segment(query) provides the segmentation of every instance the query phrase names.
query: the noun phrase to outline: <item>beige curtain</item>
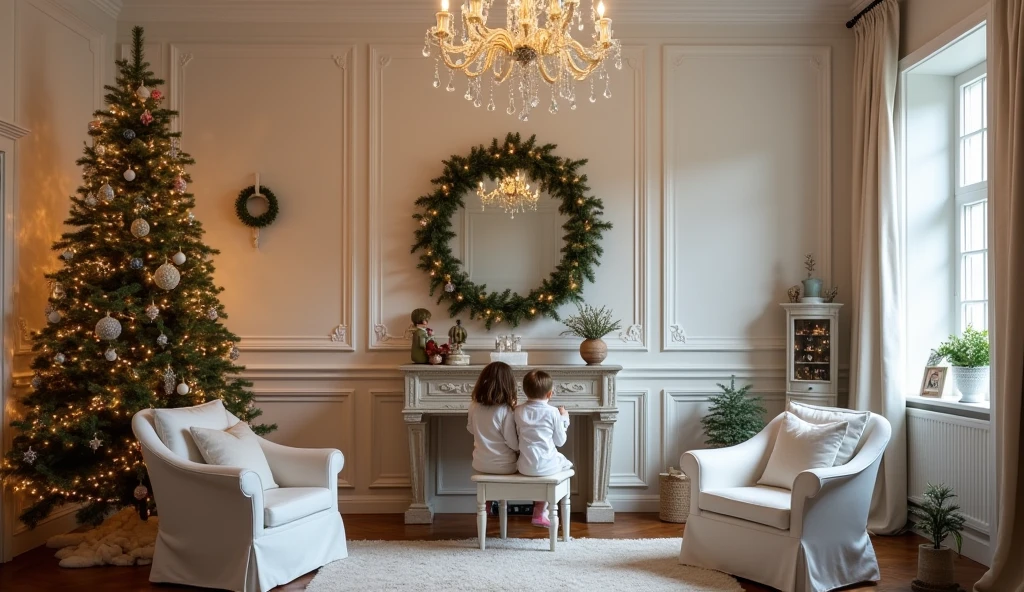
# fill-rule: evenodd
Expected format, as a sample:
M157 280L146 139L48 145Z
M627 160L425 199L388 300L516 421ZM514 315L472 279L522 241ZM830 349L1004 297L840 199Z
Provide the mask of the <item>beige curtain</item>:
M852 211L853 309L851 347L850 394L853 408L868 410L884 416L892 425L892 438L883 458L872 501L868 527L874 534L890 534L902 530L907 520L907 476L902 327L901 216L896 186L894 107L898 68L899 10L897 0L885 0L861 18L855 27L853 131L854 143Z
M997 442L997 489L999 497L996 545L991 569L974 588L980 592L1024 592L1024 471L1021 466L1024 451L1022 399L1024 395L1024 0L992 0L992 17L987 27L993 40L988 75L993 107L989 128L993 134L990 202L994 250L993 331L993 413Z

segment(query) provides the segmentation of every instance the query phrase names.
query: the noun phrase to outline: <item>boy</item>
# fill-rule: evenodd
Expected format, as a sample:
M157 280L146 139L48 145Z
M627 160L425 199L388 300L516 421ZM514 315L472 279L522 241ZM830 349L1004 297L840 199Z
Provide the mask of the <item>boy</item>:
M515 407L515 421L519 437L520 456L516 465L520 473L529 476L547 476L572 468L572 463L558 451L557 447L564 445L567 439L566 431L569 425L569 416L564 407L553 408L548 402L552 395L552 379L545 371L535 370L526 374L523 379L523 390L528 399L527 404ZM532 523L537 526L549 527L545 502L535 502Z

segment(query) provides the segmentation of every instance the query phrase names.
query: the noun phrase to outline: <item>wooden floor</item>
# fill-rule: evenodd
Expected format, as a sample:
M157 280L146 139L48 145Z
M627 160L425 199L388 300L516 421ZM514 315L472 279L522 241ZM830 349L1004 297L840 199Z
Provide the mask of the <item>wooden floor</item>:
M88 591L115 592L197 590L193 588L165 585L155 586L148 583L149 567L106 567L75 570L59 568L52 549L39 548L21 555L8 564L0 564L0 590L5 592ZM401 514L381 515L346 515L344 519L349 540L435 540L476 538L475 514L438 514L433 525L405 525ZM847 590L872 590L878 592L910 592L910 584L916 573L917 546L925 540L913 535L873 538L883 578L878 584L852 587ZM682 525L660 522L656 514L625 514L619 513L614 524L586 524L580 515L574 515L571 528L573 537L606 538L647 538L680 537L683 529ZM985 570L982 565L962 557L957 559L956 573L960 585L969 591ZM508 536L519 538L547 538L547 531L530 525L529 517L509 517ZM314 574L310 573L274 591L303 591ZM763 591L772 589L742 580L743 589L749 591ZM497 520L488 521L491 536L497 536Z

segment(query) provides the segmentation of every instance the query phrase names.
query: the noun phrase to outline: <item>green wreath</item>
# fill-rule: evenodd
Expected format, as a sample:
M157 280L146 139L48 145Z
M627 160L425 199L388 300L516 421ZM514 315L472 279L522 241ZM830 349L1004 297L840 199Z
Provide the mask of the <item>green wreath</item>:
M268 187L260 185L258 193L255 186L246 187L240 192L235 204L235 208L237 216L241 222L247 226L254 228L263 228L268 226L273 223L279 212L279 208L278 201L275 195ZM247 205L249 200L254 197L264 197L268 203L268 207L267 211L259 216L254 216L249 213Z
M518 133L509 133L501 144L496 137L488 148L482 145L473 148L468 156L455 155L445 161L443 174L430 182L436 187L431 194L418 198L415 203L422 211L412 217L418 221L412 253L420 252L418 267L429 275L431 297L440 288L439 304L447 300L450 317L468 312L471 318L481 318L488 330L496 323L507 323L513 327L541 315L560 320L556 310L567 302L580 302L584 281L595 282L594 270L603 251L599 243L604 231L611 229L612 224L601 219L603 204L600 199L588 195L587 177L579 171L588 160L570 160L553 155L555 144L537 145L534 136L523 142ZM452 251L450 241L457 236L452 227L452 215L465 206L463 195L474 190L485 177L492 181L518 171L523 171L554 199L560 200L559 212L569 218L562 227L565 232L561 260L549 277L525 296L506 290L499 293L487 293L486 286L473 283Z

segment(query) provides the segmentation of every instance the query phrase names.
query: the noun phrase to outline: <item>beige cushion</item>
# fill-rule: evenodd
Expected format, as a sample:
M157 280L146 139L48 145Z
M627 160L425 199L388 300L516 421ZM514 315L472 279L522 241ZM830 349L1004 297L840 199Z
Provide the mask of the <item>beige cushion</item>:
M197 406L171 409L154 409L154 424L158 437L171 452L182 458L186 458L192 462L203 463L204 459L189 431L192 426L223 430L230 426L232 421L224 407L222 401L218 399Z
M783 530L788 530L790 525L792 491L779 488L758 486L729 488L701 492L698 505L703 510L730 516L769 526Z
M278 487L268 463L260 445L258 437L245 422L240 421L229 428L222 430L191 426L190 431L201 454L208 464L243 468L257 472L264 490Z
M814 406L792 401L788 404L788 411L792 413L806 422L819 425L845 421L849 424L842 444L837 455L834 466L844 465L852 458L863 435L870 416L870 411L855 411L839 408Z
M847 431L848 422L840 422L818 425L811 424L788 412L784 412L784 417L774 447L763 474L757 484L787 489L791 490L798 473L806 470L833 466L840 447Z
M286 487L264 492L264 516L265 526L269 528L286 524L332 507L332 501L331 490L327 488L309 487Z

